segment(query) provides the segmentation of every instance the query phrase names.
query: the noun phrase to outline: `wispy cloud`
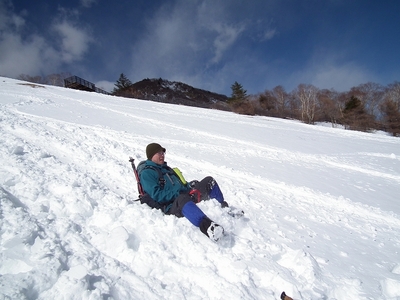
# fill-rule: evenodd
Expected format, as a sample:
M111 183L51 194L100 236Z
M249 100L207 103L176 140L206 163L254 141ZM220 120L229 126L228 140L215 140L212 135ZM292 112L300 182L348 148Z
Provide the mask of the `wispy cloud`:
M33 32L28 28L24 13L20 14L14 13L11 6L6 6L2 0L0 3L0 72L4 75L16 77L22 74L37 75L56 72L61 65L65 63L69 63L81 60L87 51L92 40L87 30L79 27L73 22L65 17L65 12L61 11L59 14L54 16L56 21L50 25L49 29L39 33Z
M31 34L28 39L24 39L22 34L25 24L25 19L20 15L15 14L11 9L11 7L5 5L6 1L0 1L0 69L1 75L13 76L17 76L22 73L37 74L43 70L43 61L53 61L56 56L53 49L42 36L35 34Z
M92 6L93 4L97 3L97 0L80 0L82 6L88 8Z
M277 31L278 30L269 28L267 29L263 32L261 40L263 41L270 40L274 37L276 36L277 32Z
M245 29L245 25L239 25L235 26L222 23L215 23L212 29L218 34L214 39L213 43L214 47L214 55L211 60L212 63L218 63L222 58L225 52L234 44L238 37Z
M2 74L15 77L23 73L26 74L32 74L36 75L46 70L46 64L50 64L57 65L57 56L56 52L41 36L35 35L31 35L29 41L24 41L20 35L9 33L2 33L0 41L0 71Z
M303 69L294 73L290 76L290 80L296 84L305 83L309 83L319 88L331 89L333 88L338 91L345 91L350 89L350 88L369 81L374 77L369 71L355 62L339 59L337 54L332 54L326 53L325 57L320 55L313 56Z
M211 76L209 69L223 62L225 56L235 44L246 29L246 25L242 22L234 23L229 20L226 7L219 2L203 1L188 1L178 0L171 4L163 6L149 19L142 37L132 47L132 76L139 80L145 77L158 77L167 76L171 80L182 80L189 84L204 83L202 76Z
M157 77L185 82L191 85L216 92L229 93L231 84L237 80L251 93L257 93L277 85L284 85L288 90L302 83L311 83L319 87L342 89L379 78L397 78L394 67L397 58L394 53L398 46L392 37L393 44L371 43L376 37L364 34L363 28L370 28L370 34L384 30L386 23L366 23L370 15L365 16L353 26L355 13L349 8L361 5L361 0L356 4L349 4L345 1L329 1L324 4L306 2L259 0L248 3L241 0L168 0L159 2L131 1L121 1L116 4L90 0L80 0L74 3L66 2L61 5L42 0L36 3L12 5L17 0L0 0L0 74L8 76L17 76L22 73L36 75L70 71L92 80L116 80L122 71L133 81ZM343 16L343 22L337 23L337 16ZM347 52L342 57L338 55L344 48ZM316 49L325 49L316 54ZM397 30L389 34L396 36ZM392 21L386 24L398 24Z
M366 82L370 81L373 76L366 70L354 63L349 62L341 65L320 65L318 68L309 70L309 82L317 87L321 88L325 88L329 89L334 88L339 91L344 91L348 90L353 87Z
M89 45L92 40L90 36L86 30L79 28L66 20L60 22L56 22L53 26L53 30L57 33L60 41L60 49L62 57L62 61L68 63L82 59L83 55L88 51Z

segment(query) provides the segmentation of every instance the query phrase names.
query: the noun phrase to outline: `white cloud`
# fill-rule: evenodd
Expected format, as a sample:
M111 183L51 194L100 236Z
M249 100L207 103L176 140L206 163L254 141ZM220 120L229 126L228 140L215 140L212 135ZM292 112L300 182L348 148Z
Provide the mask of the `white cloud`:
M88 32L75 26L64 16L61 21L54 23L50 30L39 33L30 33L25 17L29 12L24 11L18 15L12 12L12 6L6 6L4 1L0 1L0 73L5 76L16 77L21 74L36 75L45 75L48 73L58 72L58 68L64 63L69 63L81 60L84 54L88 51L89 45L92 41Z
M15 26L16 30L20 30L25 24L25 20L21 17L16 15L12 15L11 20L13 25Z
M245 27L244 25L233 26L221 23L215 23L213 28L217 34L216 38L215 38L213 43L215 50L213 58L211 60L212 63L218 63L221 59L223 55L234 43L237 39L240 34L244 31Z
M2 34L0 42L0 70L1 74L13 77L17 77L21 74L36 75L46 70L50 65L54 67L58 66L56 51L41 37L33 34L28 41L23 41L21 36L10 33L5 34Z
M26 22L23 16L14 14L9 8L5 6L5 2L0 1L0 69L1 75L16 77L22 74L36 75L46 70L46 68L50 65L54 67L58 66L56 50L40 35L34 34L29 35L25 40L20 33L26 25Z
M339 91L343 91L348 90L353 87L366 82L370 81L371 77L368 72L364 70L360 67L352 63L348 63L343 65L338 65L322 66L316 70L313 76L311 76L311 83L317 87L326 88L334 88Z
M132 72L137 78L132 80L140 80L146 77L161 77L171 74L178 76L186 74L197 67L198 61L195 57L199 58L208 47L204 42L208 43L204 36L200 34L195 15L195 8L191 3L187 3L182 6L162 6L152 18L146 21L146 28L143 32L143 36L137 40L132 49ZM172 76L168 75L168 79L173 80L177 80Z
M260 40L264 41L267 40L271 40L275 35L276 37L277 31L276 29L268 29L266 30L265 30L262 36L262 39Z
M115 82L105 81L100 81L95 83L96 87L106 91L108 92L112 92L115 86Z
M83 58L81 57L85 54L89 47L89 44L92 40L89 35L85 30L79 29L75 26L68 22L69 21L64 20L64 21L54 24L53 29L61 38L61 45L60 45L62 57L63 62L69 63Z
M371 81L374 76L367 70L353 62L343 62L345 63L336 62L328 58L325 60L315 61L303 70L294 74L290 77L290 81L296 85L303 83L309 83L321 89L334 89L340 92L349 90L353 87L366 82Z
M80 0L82 6L85 7L89 8L90 7L94 4L97 3L97 0Z
M9 14L5 5L5 1L1 0L0 1L0 31L4 30L4 28L6 27L9 17L8 19L8 14Z
M234 22L230 21L230 14L228 8L222 3L205 1L196 7L197 17L197 24L201 34L207 37L208 43L213 45L213 51L209 54L213 55L209 59L211 64L219 63L225 54L233 45L238 39L242 33L246 30L246 26L245 22Z
M140 80L146 77L161 77L166 76L170 80L181 80L192 85L189 79L199 80L199 74L206 74L208 69L223 61L226 54L232 47L246 28L244 23L235 23L229 22L227 13L223 3L206 1L189 1L177 0L172 4L161 6L151 19L147 20L146 27L141 38L133 45L132 54L132 70L130 75L137 76L132 80Z

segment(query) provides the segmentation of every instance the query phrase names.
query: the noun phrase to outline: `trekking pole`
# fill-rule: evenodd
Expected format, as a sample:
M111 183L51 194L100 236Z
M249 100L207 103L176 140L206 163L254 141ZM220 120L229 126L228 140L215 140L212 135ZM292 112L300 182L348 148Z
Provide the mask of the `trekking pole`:
M139 194L139 199L144 193L144 192L140 182L140 178L139 177L138 172L135 165L134 160L132 157L129 157L129 162L131 162L131 164L133 171L134 172L137 183L137 187Z

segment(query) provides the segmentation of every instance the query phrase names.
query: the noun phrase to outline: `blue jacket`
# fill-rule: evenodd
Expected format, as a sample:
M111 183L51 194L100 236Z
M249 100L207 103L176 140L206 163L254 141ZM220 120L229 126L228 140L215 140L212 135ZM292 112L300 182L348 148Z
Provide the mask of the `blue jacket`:
M163 165L159 165L149 160L145 160L145 168L139 173L140 181L145 192L150 195L152 199L161 204L166 204L172 201L181 193L185 193L190 191L189 185L184 185L179 178L172 169L168 166L165 161ZM163 189L159 182L159 174L154 168L161 170L165 182ZM147 166L151 166L152 168L148 168Z

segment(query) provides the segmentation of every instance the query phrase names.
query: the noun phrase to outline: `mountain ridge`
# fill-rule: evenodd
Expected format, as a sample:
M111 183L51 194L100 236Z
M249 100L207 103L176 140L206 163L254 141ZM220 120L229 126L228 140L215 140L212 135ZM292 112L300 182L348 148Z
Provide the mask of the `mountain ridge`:
M147 78L132 84L132 85L116 92L115 95L124 97L168 103L184 105L207 108L216 108L220 109L225 107L226 110L228 110L227 102L229 98L225 95L220 94L197 88L181 82L165 80L161 78L157 79L155 78L151 79Z

